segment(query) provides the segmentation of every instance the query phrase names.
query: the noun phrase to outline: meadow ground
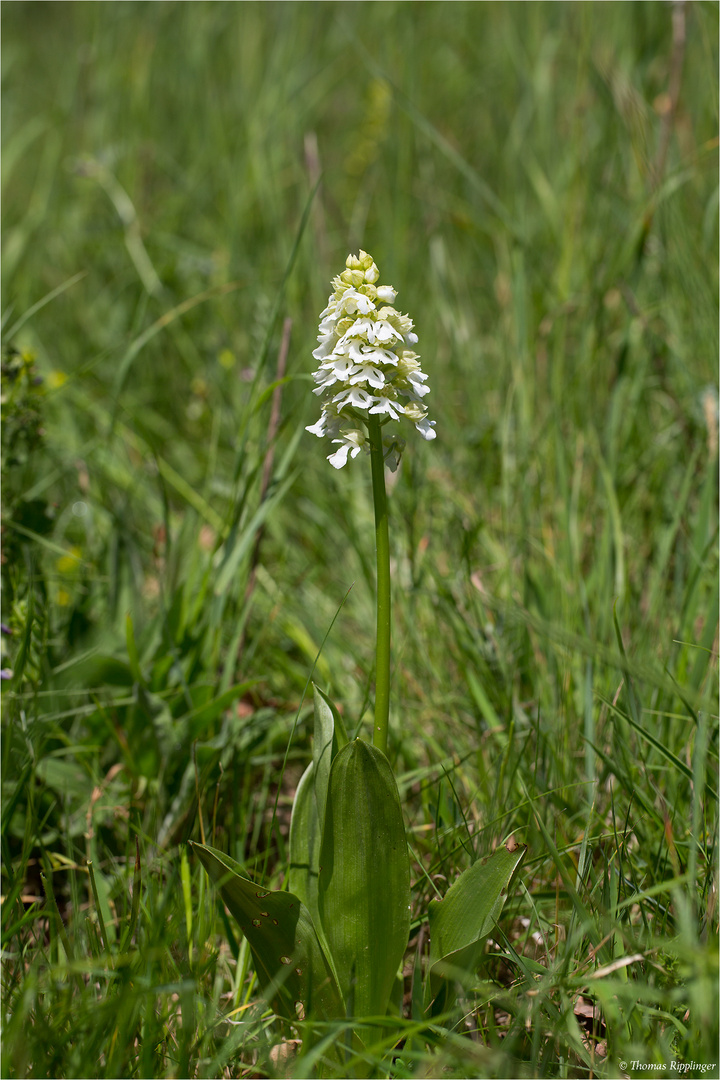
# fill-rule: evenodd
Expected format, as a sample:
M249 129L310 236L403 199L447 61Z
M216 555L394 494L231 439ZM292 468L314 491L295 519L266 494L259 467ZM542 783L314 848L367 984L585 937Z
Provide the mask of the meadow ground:
M330 449L303 430L320 415L311 380L318 315L348 252L367 248L415 321L437 440L410 440L390 493L394 608L390 754L399 780L413 862L413 920L399 1048L366 1072L397 1077L718 1076L717 901L718 4L712 3L123 3L3 3L3 659L2 822L3 1076L14 1077L311 1077L323 1066L295 1048L259 997L248 950L186 843L203 837L276 886L284 879L290 802L310 752L310 676L336 700L351 731L368 731L373 698L374 590L372 503L368 463L362 456L337 474L324 459ZM417 1013L410 974L427 946L421 917L429 898L512 833L529 851L456 1024L444 1034Z

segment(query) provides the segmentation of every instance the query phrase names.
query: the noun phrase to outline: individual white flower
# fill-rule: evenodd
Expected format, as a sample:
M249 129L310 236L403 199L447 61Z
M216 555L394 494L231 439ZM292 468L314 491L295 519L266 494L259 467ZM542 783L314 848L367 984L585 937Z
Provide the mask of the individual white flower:
M339 411L348 406L354 407L359 409L366 410L374 403L374 397L361 388L357 387L346 390L332 398L332 403L336 405Z
M305 430L319 437L323 437L326 433L326 418L324 413L315 425L305 427Z
M407 377L408 382L411 384L413 394L419 397L423 396L430 392L430 388L423 384L428 376L420 371L415 372L410 372Z
M372 320L368 318L365 318L356 320L347 330L341 339L342 343L353 338L360 338L364 340L375 340L374 335L374 324Z
M371 363L359 363L353 368L353 372L349 378L349 383L353 385L365 382L371 387L381 389L385 384L385 378L383 372Z
M372 414L386 414L393 419L398 419L400 414L405 412L404 406L384 395L380 395L375 398L375 403L368 411Z
M325 388L330 386L339 381L346 382L350 379L350 375L356 366L350 357L340 355L326 366L322 366L318 371L314 373L313 379L320 384L312 391L316 394L322 394Z
M362 451L369 452L369 445L363 425L370 423L370 417L379 417L382 425L407 417L426 440L435 439L434 421L430 421L422 399L429 393L426 375L420 370L419 357L411 348L418 340L412 320L393 306L397 295L392 285L378 285L379 271L371 256L362 250L356 255L348 256L345 270L332 281L332 292L320 317L317 347L312 355L320 364L313 377L316 384L313 391L322 401L322 415L319 421L306 429L319 437L327 437L340 446L327 458L337 470ZM405 444L401 437L382 438L385 463L395 471Z
M343 444L335 453L329 455L327 459L335 469L340 469L345 465L351 449L347 444ZM352 450L352 457L356 456L360 452L358 447ZM333 440L333 442L337 442L340 440Z
M436 438L436 433L434 429L436 422L434 421L429 421L426 417L422 420L414 425L421 436L428 441Z
M397 366L399 362L398 356L393 352L389 350L370 346L362 346L362 360L357 362L372 362L379 365L386 365Z
M340 443L341 445L337 451L328 457L328 461L337 469L342 468L348 460L348 455L354 459L366 445L367 441L364 433L358 429L350 429L342 433L343 439L334 439L332 443Z
M335 341L334 333L323 337L319 337L320 344L317 349L314 350L312 355L316 360L320 361L324 359L333 352Z
M337 306L337 310L347 315L358 313L366 315L375 310L375 306L371 299L364 295L353 289L349 289L344 294Z

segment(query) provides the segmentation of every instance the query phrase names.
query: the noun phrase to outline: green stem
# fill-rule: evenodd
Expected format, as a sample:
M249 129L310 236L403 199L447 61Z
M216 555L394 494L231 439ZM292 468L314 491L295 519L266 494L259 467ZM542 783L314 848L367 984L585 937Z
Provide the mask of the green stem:
M376 656L375 717L372 743L383 753L387 753L389 711L390 672L391 595L388 514L384 472L381 423L378 416L369 416L369 425L376 540L377 574L377 623Z

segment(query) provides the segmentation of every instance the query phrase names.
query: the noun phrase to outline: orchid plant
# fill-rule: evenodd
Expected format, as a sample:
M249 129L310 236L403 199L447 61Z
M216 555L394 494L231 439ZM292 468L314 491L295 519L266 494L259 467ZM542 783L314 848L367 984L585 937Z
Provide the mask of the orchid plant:
M321 396L322 410L320 421L305 430L341 445L327 460L338 470L363 450L370 453L376 530L377 577L377 618L374 746L386 754L389 713L391 601L389 535L384 466L396 471L406 442L395 433L384 435L384 429L402 417L411 420L420 434L427 440L435 439L435 421L428 420L428 411L422 400L430 391L413 347L418 341L412 320L392 306L397 296L392 286L378 286L379 271L371 256L361 250L358 256L348 255L345 271L333 280L333 291L320 318L318 346L313 355L320 365L313 379L319 384L312 392Z
M338 470L363 452L370 455L375 519L377 568L377 629L373 740L349 739L339 711L319 688L314 688L314 755L297 788L290 827L290 863L284 891L268 891L251 880L240 865L223 853L205 845L192 845L249 943L263 995L277 1014L301 1032L305 1053L313 1055L318 1075L346 1076L354 1054L353 1075L360 1075L363 1056L379 1046L390 1049L398 1037L390 1017L399 1014L402 992L402 963L408 944L412 910L411 869L399 790L387 752L390 691L391 587L386 467L396 471L405 443L394 425L408 420L427 441L437 437L424 400L430 390L414 347L418 341L412 320L394 307L396 292L390 285L379 285L379 271L372 257L363 251L348 258L320 317L314 392L321 400L321 418L306 430L338 446L327 459ZM455 988L473 978L488 937L526 850L511 841L463 871L442 899L429 904L430 951L415 979L425 978L416 1021L435 1024L451 1018Z

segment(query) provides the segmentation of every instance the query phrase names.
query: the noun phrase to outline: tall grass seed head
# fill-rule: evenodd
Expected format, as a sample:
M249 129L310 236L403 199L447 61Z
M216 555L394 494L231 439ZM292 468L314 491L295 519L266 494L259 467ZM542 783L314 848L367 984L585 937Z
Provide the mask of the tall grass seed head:
M418 355L412 348L418 341L412 320L394 307L397 292L389 285L378 285L379 271L371 255L361 250L357 256L349 254L344 272L332 280L333 291L320 318L318 344L312 355L320 364L313 377L317 385L312 392L321 398L321 420L305 429L319 437L328 437L339 447L328 459L337 470L362 451L369 452L367 426L370 415L379 415L382 425L404 418L412 422L424 439L436 438L435 421L430 420L423 399L428 392L427 377L421 370ZM385 463L395 472L405 444L403 439L394 434L382 437Z

